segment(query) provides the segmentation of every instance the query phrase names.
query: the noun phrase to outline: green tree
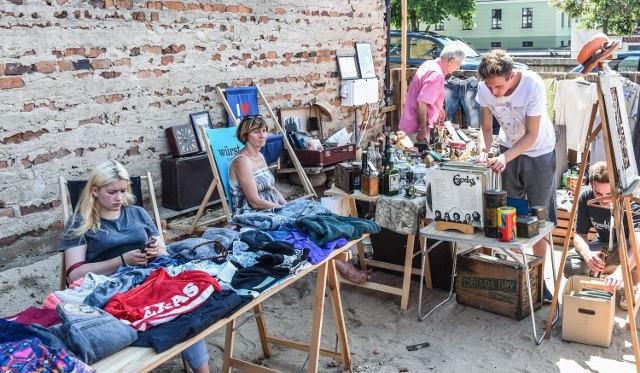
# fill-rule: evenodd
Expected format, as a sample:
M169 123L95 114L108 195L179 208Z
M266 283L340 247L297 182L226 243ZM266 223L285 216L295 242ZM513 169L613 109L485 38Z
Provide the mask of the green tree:
M412 31L428 31L430 26L447 20L449 16L453 16L461 20L465 29L471 29L475 26L473 20L476 13L476 4L475 0L407 0L408 18L408 29ZM391 0L391 17L392 23L400 27L402 21L401 6L401 0ZM422 24L423 30L420 29Z
M549 0L549 4L566 13L571 17L577 20L578 27L582 29L596 29L601 30L605 33L612 33L620 36L631 35L636 28L636 22L640 17L640 1L636 0Z

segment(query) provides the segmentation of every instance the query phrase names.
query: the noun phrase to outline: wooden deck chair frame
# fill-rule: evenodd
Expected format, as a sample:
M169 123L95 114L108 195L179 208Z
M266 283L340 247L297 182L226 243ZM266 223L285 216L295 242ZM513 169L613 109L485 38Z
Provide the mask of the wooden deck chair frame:
M166 235L160 217L154 189L153 180L150 172L147 172L146 175L139 176L142 184L146 181L147 188L149 193L149 197L152 209L152 213L151 215L158 230L166 243ZM70 200L67 181L63 176L59 176L59 183L62 209L63 211L63 224L67 224L66 223L73 212ZM60 282L59 287L61 291L67 288L66 267L64 252L60 252Z
M226 219L228 222L231 218L231 211L228 202L228 197L220 181L220 175L214 158L211 151L211 144L206 133L205 127L200 129L213 173L213 179L208 190L203 199L191 225L188 229L188 234L192 234L196 231L206 230L208 224L220 221L222 218L200 223L200 220L211 196L217 187L221 198ZM288 153L296 171L303 185L306 194L298 198L318 198L293 149L285 137L282 144ZM269 117L273 120L275 133L285 135L284 131L277 118L257 83L252 83L256 88L259 100L266 108ZM225 95L226 89L216 86L216 90L235 128L238 124ZM170 225L170 228L181 229L185 228L178 226L174 227ZM278 161L277 167L280 166Z

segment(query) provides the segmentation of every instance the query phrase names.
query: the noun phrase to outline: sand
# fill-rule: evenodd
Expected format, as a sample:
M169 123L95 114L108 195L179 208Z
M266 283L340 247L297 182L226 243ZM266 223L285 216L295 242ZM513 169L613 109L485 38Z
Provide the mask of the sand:
M551 338L538 345L532 340L531 318L518 321L459 304L453 299L424 321L417 321L418 281L413 281L408 311L400 311L399 297L346 285L342 285L342 299L354 371L359 372L628 372L635 371L631 334L624 327L626 312L617 309L611 347L605 348L561 341L561 321L553 328ZM24 267L14 268L0 273L0 315L7 316L21 311L30 306L40 306L48 293L57 288L59 257L55 255ZM274 335L308 341L316 276L310 275L269 299L264 305L269 332ZM272 359L262 359L255 322L250 320L239 329L236 337L235 352L237 356L285 372L300 372L307 354L274 346ZM211 356L210 363L213 373L221 370L224 330L219 330L206 338ZM323 348L334 348L336 339L330 301L326 301L323 334ZM439 290L426 290L423 308L432 306L446 297L446 292ZM342 365L322 356L319 372L340 372ZM400 286L401 277L378 271L373 274L375 280ZM545 306L536 312L538 330L542 333L551 307ZM181 361L175 357L154 372L176 372L181 366ZM406 346L429 341L429 346L416 351L407 351ZM553 282L549 267L545 274L549 285Z

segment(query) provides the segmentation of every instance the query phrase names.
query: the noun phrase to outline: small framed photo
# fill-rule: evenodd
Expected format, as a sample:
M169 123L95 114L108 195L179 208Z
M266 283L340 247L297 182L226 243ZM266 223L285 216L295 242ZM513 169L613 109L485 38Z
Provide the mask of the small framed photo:
M356 43L356 49L357 59L360 72L360 77L364 79L367 78L376 78L375 68L372 55L371 45L367 43Z
M353 55L337 55L337 62L341 80L346 80L357 79L360 77L358 72L358 68L356 62L356 57Z
M206 150L205 147L204 142L201 137L201 133L200 126L204 127L205 129L212 128L212 123L208 111L201 111L203 112L194 113L190 114L191 120L197 140L201 150L202 151Z

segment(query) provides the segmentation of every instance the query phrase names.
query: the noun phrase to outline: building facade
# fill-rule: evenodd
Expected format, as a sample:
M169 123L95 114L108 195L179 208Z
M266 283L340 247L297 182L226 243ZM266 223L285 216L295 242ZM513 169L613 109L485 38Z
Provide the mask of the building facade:
M475 25L474 29L463 29L461 20L453 18L435 26L436 32L461 38L479 50L486 50L494 48L501 48L509 50L520 49L549 49L567 48L571 46L571 27L573 22L568 15L549 5L548 0L476 0L477 13L474 19Z

